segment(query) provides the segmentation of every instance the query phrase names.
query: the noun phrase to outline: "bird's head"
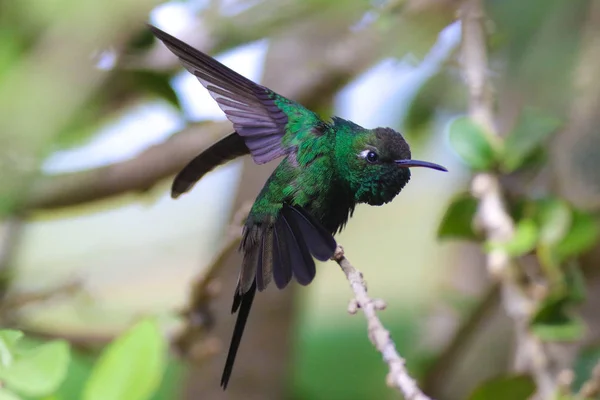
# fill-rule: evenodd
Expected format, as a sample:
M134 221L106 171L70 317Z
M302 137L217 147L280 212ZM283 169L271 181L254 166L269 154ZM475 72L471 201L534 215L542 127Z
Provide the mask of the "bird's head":
M425 161L412 160L410 148L408 144L400 133L390 128L378 128L370 130L355 125L341 130L336 139L336 161L341 176L349 187L357 203L366 203L372 205L381 205L391 201L404 187L411 178L410 167L424 167L444 171L448 171L443 166Z

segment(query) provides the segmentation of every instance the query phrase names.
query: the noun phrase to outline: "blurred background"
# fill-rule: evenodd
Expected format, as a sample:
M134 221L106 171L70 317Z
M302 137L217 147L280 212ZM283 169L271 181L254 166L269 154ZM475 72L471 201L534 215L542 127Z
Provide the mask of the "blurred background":
M498 287L486 272L483 241L471 224L476 205L466 195L475 167L453 150L452 124L469 109L461 52L460 0L256 0L128 0L101 2L62 0L0 1L0 320L3 328L19 329L35 342L66 338L72 349L65 379L49 399L79 399L103 347L143 317L155 318L171 350L150 399L391 399L399 396L384 384L387 368L367 338L365 318L345 312L352 292L335 262L320 263L315 282L306 288L295 284L281 292L272 287L257 297L227 393L217 386L234 321L229 312L240 261L231 225L237 211L253 200L277 162L257 167L247 156L211 172L188 193L175 201L168 194L172 178L189 160L233 129L208 93L148 31L147 21L209 54L245 76L328 117L336 115L367 127L390 126L402 132L411 145L413 157L445 165L449 174L415 169L410 183L393 202L381 208L359 205L349 225L337 238L352 263L365 274L370 294L388 302L380 316L424 391L438 399L466 399L480 383L513 370L515 325L501 306ZM568 222L552 219L545 228L562 231L562 239L575 229L575 249L555 264L576 272L586 296L559 305L577 320L577 334L553 331L541 340L555 344L557 371L572 369L580 386L600 356L600 281L598 273L597 213L600 201L600 8L595 0L550 1L483 1L489 68L485 73L492 87L498 131L531 148L517 168L497 168L512 216L519 221L527 204L552 199L569 208ZM519 253L523 265L540 264L540 245ZM552 128L541 127L538 118L552 118ZM530 279L543 284L543 274Z

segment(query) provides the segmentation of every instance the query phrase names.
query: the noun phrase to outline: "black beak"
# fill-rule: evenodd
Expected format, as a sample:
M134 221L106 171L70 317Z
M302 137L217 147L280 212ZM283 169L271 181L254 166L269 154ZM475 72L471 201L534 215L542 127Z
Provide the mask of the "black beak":
M433 169L446 172L448 171L446 168L438 164L433 163L424 161L407 159L408 160L396 160L395 163L400 167L406 168L419 167L424 167Z

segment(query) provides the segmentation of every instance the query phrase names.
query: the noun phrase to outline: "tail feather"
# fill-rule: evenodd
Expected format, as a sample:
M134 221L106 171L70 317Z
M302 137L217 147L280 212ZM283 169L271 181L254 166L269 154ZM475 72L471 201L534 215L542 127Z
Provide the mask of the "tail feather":
M316 275L316 268L313 256L320 260L327 260L334 254L336 243L331 234L324 229L313 217L300 207L285 205L273 225L246 224L240 248L244 254L241 271L232 306L232 313L238 312L237 318L220 385L225 389L231 376L233 366L245 326L256 291L264 290L272 278L279 289L286 287L294 276L300 285L309 285Z
M312 282L316 274L316 266L304 239L294 219L290 219L286 218L285 214L280 214L278 221L281 221L279 230L289 252L292 272L298 283L304 286Z
M283 213L288 221L293 220L298 229L295 236L301 236L305 241L312 255L317 259L321 261L326 261L330 259L334 253L337 246L336 242L332 235L308 213L303 208L299 207L284 206Z
M240 294L237 289L234 298L234 303L233 312L239 310L230 345L226 361L221 380L221 386L225 391L232 373L234 363L244 330L252 305L256 291L256 283L254 283L246 293Z
M258 291L262 291L269 285L273 272L274 246L274 232L273 228L267 228L262 238L260 251L259 249L260 256L257 267L256 278L256 282Z
M285 241L279 232L279 230L277 224L273 232L273 279L278 289L283 289L288 285L291 280L293 275L291 265L290 255Z

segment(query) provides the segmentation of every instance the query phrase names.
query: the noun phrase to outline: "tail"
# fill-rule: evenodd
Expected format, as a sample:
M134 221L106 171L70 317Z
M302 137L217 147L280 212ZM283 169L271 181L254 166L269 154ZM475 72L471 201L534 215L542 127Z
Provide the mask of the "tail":
M220 385L225 389L230 378L236 356L256 291L264 291L272 278L279 289L285 288L294 276L300 285L307 285L312 282L316 273L314 257L322 261L328 260L334 253L337 245L333 237L302 207L285 204L273 225L263 226L252 223L246 226L241 246L245 253L232 307L232 313L239 311L229 349Z
M221 386L224 391L227 387L232 371L235 359L252 305L256 291L256 283L253 283L249 290L246 293L240 294L239 287L236 289L232 309L232 313L239 312L234 329L226 361L221 380Z

